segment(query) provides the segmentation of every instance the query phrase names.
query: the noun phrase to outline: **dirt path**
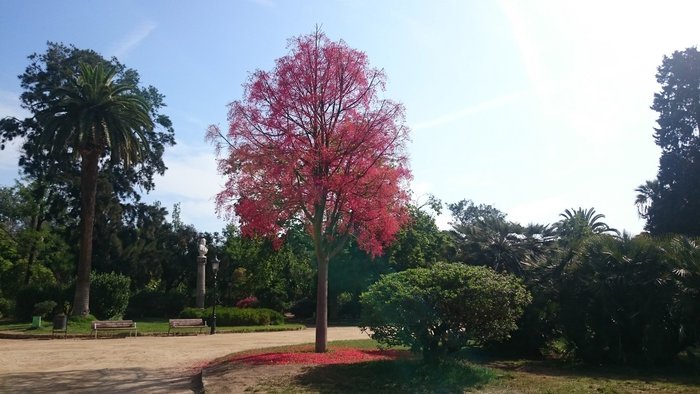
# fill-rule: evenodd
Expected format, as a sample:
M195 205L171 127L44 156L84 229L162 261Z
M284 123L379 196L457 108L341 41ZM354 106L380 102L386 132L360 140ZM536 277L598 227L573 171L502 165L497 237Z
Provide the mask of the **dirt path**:
M0 340L0 393L94 392L192 392L192 377L199 371L199 367L208 361L235 352L252 349L293 344L314 342L314 329L307 329L299 331L292 331L261 333L227 334L169 337L145 337L110 339ZM328 340L363 339L368 337L355 327L329 327Z

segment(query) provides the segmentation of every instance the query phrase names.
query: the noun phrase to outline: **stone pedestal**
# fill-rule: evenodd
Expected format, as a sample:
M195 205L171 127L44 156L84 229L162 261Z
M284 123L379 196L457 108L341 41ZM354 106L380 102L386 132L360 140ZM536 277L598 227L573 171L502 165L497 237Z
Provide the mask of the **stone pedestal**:
M197 277L196 300L196 308L205 308L205 271L207 259L206 257L201 257L197 257Z

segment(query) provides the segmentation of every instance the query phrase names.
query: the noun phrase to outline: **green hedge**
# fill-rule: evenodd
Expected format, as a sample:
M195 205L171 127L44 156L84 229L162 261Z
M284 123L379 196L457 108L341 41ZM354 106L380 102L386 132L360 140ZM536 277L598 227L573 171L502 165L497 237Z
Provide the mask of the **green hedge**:
M284 323L284 318L282 314L274 310L263 308L246 308L224 307L218 307L216 311L217 315L217 325L224 326L242 326L265 325L279 325ZM212 308L205 309L191 308L185 308L180 314L180 318L203 318L210 322L212 314Z

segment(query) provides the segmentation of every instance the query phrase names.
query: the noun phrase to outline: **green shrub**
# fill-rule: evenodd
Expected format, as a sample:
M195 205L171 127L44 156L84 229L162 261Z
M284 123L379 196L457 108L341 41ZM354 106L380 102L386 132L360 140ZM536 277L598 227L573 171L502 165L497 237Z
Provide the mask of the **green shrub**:
M224 307L218 307L216 311L217 315L217 325L222 326L241 326L264 325L278 325L284 323L284 316L280 313L271 309L261 308L246 308ZM205 309L191 308L185 308L180 314L180 318L203 318L210 322L212 315L212 308Z
M187 300L187 295L177 292L171 292L167 293L160 291L145 289L136 293L130 298L128 307L125 314L131 318L156 317L167 318L171 318L178 315L183 309Z
M0 298L0 318L5 318L11 315L12 311L14 310L14 306L12 301L8 299L4 298Z
M35 316L40 316L43 318L47 318L52 313L58 304L55 301L47 300L35 304L33 312Z
M128 305L130 292L130 278L120 274L114 273L97 273L93 272L91 276L90 297L90 312L100 319L120 319L124 314Z
M422 352L425 360L432 360L445 354L454 352L466 346L468 341L483 343L487 341L506 339L511 331L517 328L516 322L531 299L530 295L515 277L497 273L489 268L456 264L438 263L429 268L416 268L384 276L361 295L363 329L371 331L372 338L386 345L406 345L416 352Z
M45 286L30 285L19 290L15 302L15 319L22 322L31 321L34 311L34 307L37 303L48 300L56 301L61 306L70 296L69 291L57 285L43 285Z

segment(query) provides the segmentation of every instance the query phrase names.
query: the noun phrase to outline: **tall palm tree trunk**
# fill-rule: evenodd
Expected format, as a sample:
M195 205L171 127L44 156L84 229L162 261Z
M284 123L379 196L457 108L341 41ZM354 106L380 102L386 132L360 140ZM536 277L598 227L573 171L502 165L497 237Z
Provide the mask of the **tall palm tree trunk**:
M89 311L90 279L92 254L93 236L93 231L95 215L96 190L98 169L99 153L97 149L92 149L85 152L81 152L82 159L81 166L81 232L80 249L78 265L76 287L72 312L73 315L87 315Z

